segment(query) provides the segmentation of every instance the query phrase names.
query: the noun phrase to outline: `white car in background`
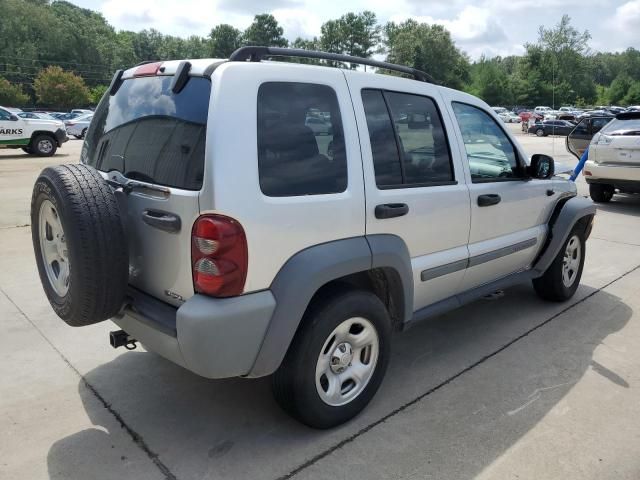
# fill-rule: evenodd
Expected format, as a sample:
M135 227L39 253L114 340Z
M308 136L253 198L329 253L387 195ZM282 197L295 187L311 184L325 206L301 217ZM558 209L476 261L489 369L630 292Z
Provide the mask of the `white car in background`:
M554 120L558 117L558 112L547 106L538 106L534 108L534 113L544 116L544 120Z
M590 144L588 159L584 168L584 176L590 188L590 195L593 201L603 203L610 201L615 193L640 193L640 112L627 112L618 115L597 133L593 137Z
M73 136L78 139L83 139L93 117L93 113L81 115L65 122L67 133L68 135Z
M499 115L502 120L506 123L520 123L522 120L520 116L512 112L508 112Z
M519 123L521 120L519 116L514 113L503 107L492 107L492 110L500 117L503 122L508 123Z

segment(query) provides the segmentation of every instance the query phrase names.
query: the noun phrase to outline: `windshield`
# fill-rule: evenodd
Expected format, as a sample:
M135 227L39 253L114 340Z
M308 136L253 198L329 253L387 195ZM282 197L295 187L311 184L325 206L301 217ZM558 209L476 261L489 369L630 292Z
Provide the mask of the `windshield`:
M180 93L174 94L171 90L172 76L152 76L125 80L115 96L105 95L95 113L85 143L86 150L83 161L102 171L117 170L129 178L156 184L197 191L202 187L207 117L211 84L209 80L201 77L192 77Z

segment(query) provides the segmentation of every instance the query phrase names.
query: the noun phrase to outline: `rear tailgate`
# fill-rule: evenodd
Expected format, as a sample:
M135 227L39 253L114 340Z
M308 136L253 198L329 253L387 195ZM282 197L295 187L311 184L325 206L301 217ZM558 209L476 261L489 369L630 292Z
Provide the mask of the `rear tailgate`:
M126 195L121 195L121 204L126 211L130 254L130 285L163 301L177 306L194 294L191 266L191 227L200 213L198 195L202 187L205 156L206 128L211 82L204 77L192 77L180 92L175 93L171 90L172 76L147 75L137 78L126 79L113 96L106 95L97 109L83 148L83 162L93 166L121 184L127 184Z

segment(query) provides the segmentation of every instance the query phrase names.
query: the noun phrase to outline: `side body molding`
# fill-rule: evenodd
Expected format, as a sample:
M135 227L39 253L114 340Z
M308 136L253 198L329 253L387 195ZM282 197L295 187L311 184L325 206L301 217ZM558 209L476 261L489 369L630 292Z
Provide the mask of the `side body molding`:
M267 330L264 340L248 377L259 377L271 374L279 367L288 349L306 309L315 293L324 285L341 277L379 267L385 267L396 269L404 284L405 296L410 301L404 305L404 317L411 316L412 310L413 287L410 261L406 245L400 238L390 235L376 235L367 237L357 237L330 242L305 249L292 256L279 271L269 288L276 300L276 306ZM372 241L372 237L395 237L396 240L376 238Z
M540 256L535 263L532 270L534 277L543 275L555 258L566 240L570 232L577 222L586 217L590 217L596 214L596 210L595 205L588 199L580 197L572 197L561 205L559 205L560 211L553 214L549 227L549 237Z

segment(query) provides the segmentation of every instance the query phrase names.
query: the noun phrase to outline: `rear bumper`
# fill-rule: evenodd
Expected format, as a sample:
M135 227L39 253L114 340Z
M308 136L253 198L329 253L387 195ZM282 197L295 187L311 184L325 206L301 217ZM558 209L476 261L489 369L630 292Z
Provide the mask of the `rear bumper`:
M196 294L177 309L137 290L130 289L131 303L121 316L111 319L121 328L147 348L199 375L209 378L223 378L249 375L263 341L276 304L274 297L268 290L232 298L218 299Z
M611 184L617 182L634 183L632 184L640 183L640 164L637 166L627 164L597 163L589 159L585 164L584 171L585 180L589 183L607 183Z

